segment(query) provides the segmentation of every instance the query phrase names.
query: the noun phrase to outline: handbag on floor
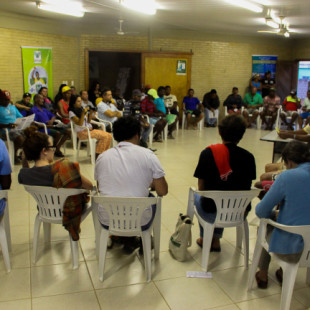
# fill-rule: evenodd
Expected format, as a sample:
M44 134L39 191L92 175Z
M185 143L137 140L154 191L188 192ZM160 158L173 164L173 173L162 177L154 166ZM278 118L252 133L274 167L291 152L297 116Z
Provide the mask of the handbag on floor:
M176 260L181 261L185 261L187 257L187 252L188 254L187 248L191 246L192 242L192 237L191 233L192 221L187 215L179 214L175 232L172 235L169 242L169 250L171 254Z

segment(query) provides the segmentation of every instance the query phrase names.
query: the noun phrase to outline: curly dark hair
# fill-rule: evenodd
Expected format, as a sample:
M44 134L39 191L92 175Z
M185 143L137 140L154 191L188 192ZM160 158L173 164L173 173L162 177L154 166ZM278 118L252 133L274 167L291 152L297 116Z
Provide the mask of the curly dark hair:
M127 116L129 117L122 117L116 120L113 124L113 135L114 139L118 142L129 140L135 136L137 133L140 138L140 136L141 126L139 120L131 116Z

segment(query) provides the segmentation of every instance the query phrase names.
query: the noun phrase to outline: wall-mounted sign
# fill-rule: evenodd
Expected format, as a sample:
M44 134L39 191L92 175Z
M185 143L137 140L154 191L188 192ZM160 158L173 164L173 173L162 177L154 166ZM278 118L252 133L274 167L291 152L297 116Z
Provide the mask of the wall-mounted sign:
M179 75L186 75L187 65L187 61L185 60L177 60L177 65L176 74Z

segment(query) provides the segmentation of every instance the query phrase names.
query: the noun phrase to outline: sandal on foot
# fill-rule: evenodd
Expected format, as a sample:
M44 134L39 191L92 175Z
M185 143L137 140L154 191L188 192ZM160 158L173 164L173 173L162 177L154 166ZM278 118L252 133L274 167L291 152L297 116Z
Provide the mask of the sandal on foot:
M257 284L258 288L262 289L266 289L268 285L268 280L266 281L261 280L259 277L259 272L260 271L256 272L255 277Z
M198 238L196 241L196 243L201 249L203 246L203 239L202 238Z
M279 268L275 273L277 279L280 284L282 285L283 279L283 273L282 268Z

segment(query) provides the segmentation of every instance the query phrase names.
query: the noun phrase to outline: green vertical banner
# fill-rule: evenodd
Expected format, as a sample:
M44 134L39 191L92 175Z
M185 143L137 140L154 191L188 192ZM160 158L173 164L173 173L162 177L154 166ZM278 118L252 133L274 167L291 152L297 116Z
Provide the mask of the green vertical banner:
M43 85L48 88L48 96L52 98L53 97L52 70L52 49L43 47L22 47L23 72L24 82L24 88L25 92L29 92L33 96L38 93L38 92Z

